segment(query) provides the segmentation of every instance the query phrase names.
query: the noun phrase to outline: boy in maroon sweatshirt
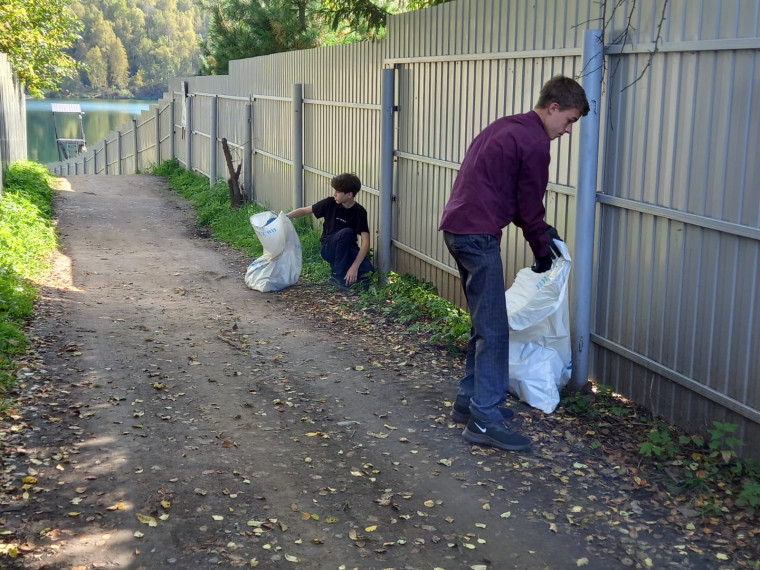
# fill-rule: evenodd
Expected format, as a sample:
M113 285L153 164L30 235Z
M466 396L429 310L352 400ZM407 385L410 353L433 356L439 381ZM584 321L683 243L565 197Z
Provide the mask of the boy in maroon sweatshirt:
M527 113L500 118L489 125L473 140L466 153L439 226L444 233L444 240L457 265L470 312L472 324L466 358L466 368L452 412L453 420L467 424L462 436L469 442L511 450L521 450L530 447L530 440L504 424L504 420L512 417L513 411L502 407L509 387L508 362L508 344L509 330L504 292L505 288L500 248L502 229L511 223L520 227L534 254L533 271L540 273L551 269L553 255L551 238L559 238L555 229L544 221L545 211L543 201L549 177L550 141L571 132L574 123L589 112L589 105L583 88L571 78L556 75L544 85L534 109Z

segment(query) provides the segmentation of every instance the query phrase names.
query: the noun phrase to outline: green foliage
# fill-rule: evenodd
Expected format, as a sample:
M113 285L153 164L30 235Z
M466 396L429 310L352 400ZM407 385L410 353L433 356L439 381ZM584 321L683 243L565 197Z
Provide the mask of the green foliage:
M8 55L11 67L30 95L40 98L44 91L57 88L64 79L75 75L79 65L65 50L73 46L81 29L81 24L69 9L69 0L3 0L0 4L0 52Z
M396 14L420 9L444 3L450 0L425 0L393 1L385 0L377 2L370 0L322 0L321 12L328 18L331 28L335 30L346 28L356 31L362 31L364 39L376 39L384 35L387 17L392 14Z
M744 509L748 516L753 516L760 505L760 467L754 461L742 461L735 451L745 443L733 436L737 428L736 424L712 421L713 427L708 430L709 438L706 444L703 437L696 435L682 435L677 438L673 436L674 428L659 420L648 433L646 439L640 444L640 454L656 460L661 467L668 467L671 478L676 468L681 469L683 475L679 482L680 488L696 493L693 503L705 517L719 515L725 510L724 500L728 496L736 496L736 504Z
M662 459L669 459L677 455L678 449L667 425L663 423L657 423L648 433L645 441L641 443L639 453L649 457L656 457Z
M760 479L753 479L748 477L744 482L736 501L737 505L746 509L750 516L754 515L757 509L760 509Z
M469 314L453 304L441 298L432 284L408 275L401 276L391 271L383 285L380 279L375 279L362 295L365 305L373 308L389 316L395 323L407 325L410 332L423 332L430 335L431 342L444 344L448 349L455 352L465 347L469 337L471 322Z
M202 52L200 70L201 74L227 74L230 60L316 47L320 42L321 19L318 14L319 0L271 0L265 3L254 0L200 0L202 9L209 15L208 35L201 45Z
M32 313L37 290L31 280L49 270L50 255L57 246L56 236L51 219L52 214L50 180L49 172L41 165L31 162L21 161L13 163L5 173L5 188L0 197L0 399L4 399L4 395L13 384L15 365L13 357L23 353L27 343L22 329L26 320Z
M620 418L634 413L632 409L624 404L614 393L610 386L602 385L593 386L593 391L583 392L572 392L565 389L562 394L561 403L564 410L573 415L594 418L604 418L615 417Z
M52 215L50 181L50 175L43 165L25 161L20 161L12 164L5 174L5 193L0 199L0 267L26 278L31 279L47 271L49 256L57 245L55 229L51 219Z
M159 97L165 91L169 78L192 75L197 69L200 52L199 45L204 28L203 18L199 7L191 0L70 0L72 10L83 23L84 29L72 52L74 59L85 64L81 74L73 81L67 82L62 91L82 94L91 92L103 95L117 94L147 98Z
M415 0L408 2L361 0L270 0L263 2L256 0L200 0L202 9L209 18L208 34L201 44L201 74L227 74L230 60L328 45L378 39L384 37L387 15L413 10L441 3L441 0Z
M321 227L314 225L312 217L302 217L297 219L293 222L301 242L302 254L302 277L315 282L324 282L328 280L331 274L330 265L321 258Z

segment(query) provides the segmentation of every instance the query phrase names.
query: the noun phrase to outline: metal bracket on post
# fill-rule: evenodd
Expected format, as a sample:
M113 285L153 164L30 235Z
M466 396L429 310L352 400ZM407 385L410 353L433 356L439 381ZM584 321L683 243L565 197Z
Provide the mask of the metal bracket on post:
M394 147L395 107L394 103L395 91L395 68L383 69L382 86L381 117L380 193L378 243L376 244L378 257L378 267L381 275L387 275L391 269L392 213L394 162Z
M303 204L303 84L293 84L292 112L292 127L293 131L292 142L292 154L293 182L294 186L293 191L293 208L300 208Z
M572 349L572 370L569 388L573 390L581 390L588 380L590 336L591 297L593 273L594 239L601 102L601 92L604 64L604 36L602 30L586 30L584 38L583 53L582 82L590 107L590 112L580 123L579 167L576 197L576 242L573 262L572 283L573 293L571 301L572 319L571 329Z

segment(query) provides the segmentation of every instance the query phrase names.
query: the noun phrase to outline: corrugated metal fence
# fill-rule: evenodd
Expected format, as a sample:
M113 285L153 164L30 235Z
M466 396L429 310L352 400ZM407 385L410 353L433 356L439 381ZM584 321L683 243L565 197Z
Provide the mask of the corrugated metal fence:
M531 109L542 84L556 73L582 77L581 51L585 29L603 28L606 54L596 220L596 238L590 376L686 427L702 431L714 420L735 422L750 455L760 456L760 294L758 270L760 258L760 112L752 101L760 92L760 0L693 3L682 0L639 0L635 2L474 0L454 2L390 18L384 41L288 53L232 62L229 76L177 79L160 103L77 161L51 166L59 174L131 172L172 156L212 178L228 176L218 141L227 138L249 194L277 211L329 196L328 177L343 171L356 171L366 186L358 198L369 210L371 228L380 228L381 183L393 188L391 236L375 236L375 245L392 242L391 268L432 281L446 298L463 303L457 275L436 226L468 143L483 127L499 116ZM579 144L577 133L553 143L547 217L574 250ZM383 69L393 69L393 181L380 181ZM507 282L532 259L521 235L511 227L502 244Z
M27 159L26 107L23 91L12 71L6 54L0 53L0 193L2 192L3 182L3 169L12 162Z

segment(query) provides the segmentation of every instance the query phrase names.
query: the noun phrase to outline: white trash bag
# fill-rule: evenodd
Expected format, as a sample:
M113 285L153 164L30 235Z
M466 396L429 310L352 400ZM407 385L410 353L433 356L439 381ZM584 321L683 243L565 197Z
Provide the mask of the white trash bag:
M547 273L535 273L529 267L519 271L513 284L505 293L510 328L509 349L509 369L510 391L521 400L546 413L552 413L559 403L559 391L570 379L572 356L569 323L568 281L572 261L567 246L564 241L554 240L561 253Z
M255 259L250 265L245 276L245 283L249 288L263 292L276 291L283 289L296 283L300 277L302 266L302 254L300 241L291 220L282 211L278 216L269 210L252 215L250 221L264 249L263 255Z

